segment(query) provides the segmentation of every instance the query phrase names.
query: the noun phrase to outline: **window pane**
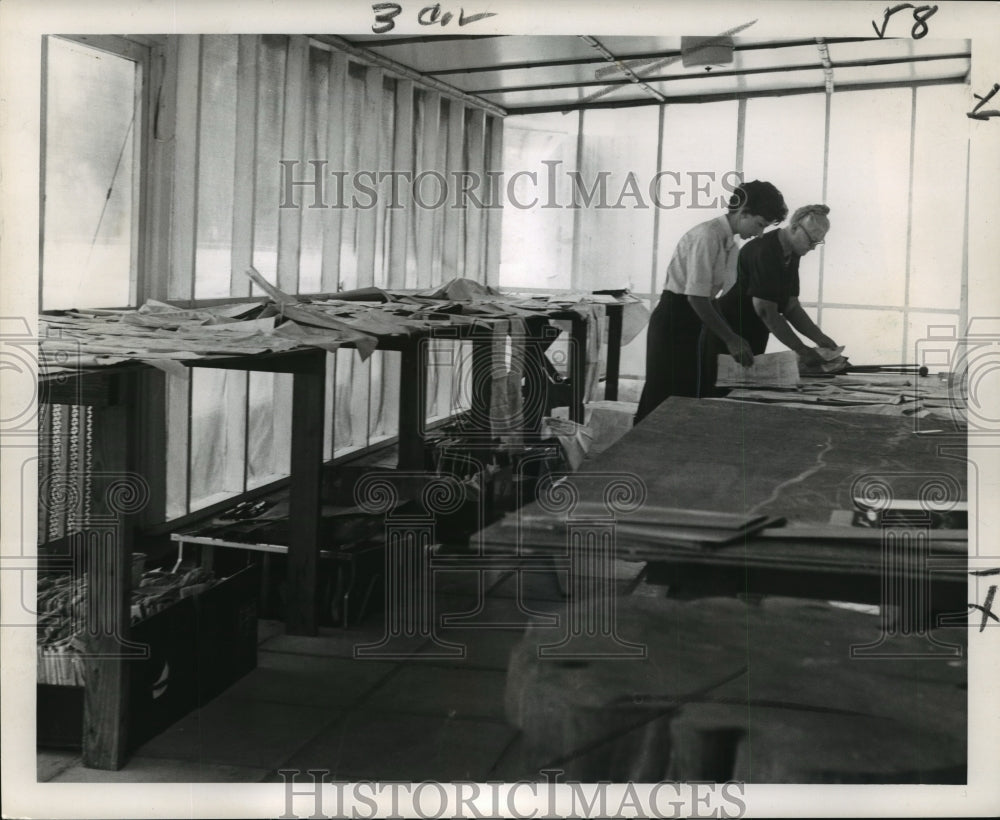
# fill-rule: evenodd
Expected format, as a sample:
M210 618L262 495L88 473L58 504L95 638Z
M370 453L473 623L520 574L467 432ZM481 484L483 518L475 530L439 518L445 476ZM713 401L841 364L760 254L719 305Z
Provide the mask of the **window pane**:
M282 156L282 135L286 59L289 37L281 35L262 35L258 47L258 84L257 161L253 266L270 282L277 283L278 204L280 200L280 160Z
M437 285L454 278L454 272L446 271L444 267L446 226L447 207L433 207L431 211L433 220L433 235L434 239L431 272L431 286ZM434 167L444 174L447 169L447 157L450 115L450 101L443 97L440 101L436 148L436 163Z
M631 342L621 348L620 361L620 377L636 376L640 378L644 378L645 369L647 325L639 332Z
M230 295L232 243L234 166L235 160L236 94L238 47L238 38L233 35L203 35L202 40L202 54L199 145L197 191L198 201L195 270L195 298L221 297Z
M193 368L191 375L191 510L208 505L243 491L244 431L245 374L233 371Z
M770 181L781 191L791 214L800 206L821 202L823 193L823 156L825 121L825 97L821 94L775 98L758 98L747 101L743 167L745 180L760 179ZM800 300L814 303L818 296L819 253L809 253L800 262Z
M365 95L365 68L350 62L345 87L345 104L343 114L346 124L345 132L344 163L343 170L348 172L347 180L353 180L356 172L360 170L360 150L359 139ZM349 207L343 210L340 268L340 290L349 290L357 287L357 271L358 259L357 236L359 208ZM346 202L351 202L347 192L352 190L349 184L344 194Z
M135 134L141 131L135 99L140 67L131 60L50 36L48 48L44 145L45 181L42 309L129 305L131 297Z
M927 366L930 372L948 372L952 369L958 353L958 340L961 335L958 330L959 320L958 314L911 312L908 317L908 332L907 353L904 361Z
M305 152L302 165L296 167L297 178L312 179L314 174L324 175L324 183L333 182L326 175L337 169L322 164L317 171L308 163L313 160L321 161L327 158L327 139L329 123L329 76L331 56L329 51L313 47L309 51L308 89L305 98ZM323 230L330 213L321 208L314 208L315 198L312 190L303 187L300 194L301 228L299 274L299 293L315 293L321 291L322 271ZM324 186L323 205L334 202L334 193L327 193Z
M735 170L738 103L733 101L667 106L664 121L662 172L666 173L660 180L658 199L661 204L655 294L664 288L667 266L680 237L695 225L724 214L730 192L722 187L727 175Z
M189 442L190 438L189 411L189 395L191 387L191 379L175 375L166 375L166 388L167 422L166 429L166 518L170 519L185 515L188 511Z
M290 442L292 378L291 374L251 372L249 376L249 411L247 445L247 461L248 467L247 488L251 489L290 474Z
M854 365L901 363L903 316L901 311L860 310L825 308L822 312L820 324L824 332L845 348L844 355L848 356Z
M384 179L374 186L378 192L376 207L375 249L373 285L381 288L398 287L401 285L389 279L394 276L389 271L390 264L391 226L392 212L387 209L392 197L391 180ZM381 106L379 112L380 117L377 166L376 171L394 170L393 148L395 139L408 139L409 135L396 134L395 123L395 106L396 82L390 78L383 78Z
M378 438L396 435L399 425L399 395L402 376L400 355L396 353L381 352L372 356L371 383L371 417L370 424L372 441Z
M918 88L916 104L910 264L910 306L958 309L960 302L963 251L965 234L964 222L969 119L963 115L969 109L967 85Z
M652 270L655 208L650 189L655 183L659 121L659 109L653 106L630 111L626 120L616 109L587 111L583 118L582 154L580 161L581 182L590 189L607 173L607 201L594 200L588 207L580 201L578 248L579 262L575 287L585 291L601 288L622 287L643 291L648 289Z
M577 171L576 146L579 115L575 112L570 114L545 114L509 117L503 123L503 210L501 256L499 283L504 288L571 288L574 227L574 211L568 208L545 209L548 167L543 162L558 162L554 202L571 202L572 182L566 171ZM537 197L538 204L524 208ZM535 182L526 174L535 174Z
M906 88L875 91L835 93L832 98L827 203L830 207L831 232L825 247L823 297L824 302L870 305L903 305L906 261L907 210L906 201L909 179L909 151L911 127L911 91Z
M338 456L350 451L364 447L368 444L370 411L369 410L369 392L371 361L362 362L356 351L351 349L341 349L336 352L337 362L336 368L334 454Z

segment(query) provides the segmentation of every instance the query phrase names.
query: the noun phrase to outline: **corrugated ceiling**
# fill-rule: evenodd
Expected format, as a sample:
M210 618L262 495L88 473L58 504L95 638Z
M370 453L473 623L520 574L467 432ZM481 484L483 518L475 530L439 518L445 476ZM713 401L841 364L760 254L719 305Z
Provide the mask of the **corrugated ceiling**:
M731 62L685 67L681 37L517 36L457 37L353 36L347 42L506 110L510 114L709 100L749 96L825 91L830 80L833 90L967 81L970 63L970 44L968 40L823 38L765 41L734 36Z

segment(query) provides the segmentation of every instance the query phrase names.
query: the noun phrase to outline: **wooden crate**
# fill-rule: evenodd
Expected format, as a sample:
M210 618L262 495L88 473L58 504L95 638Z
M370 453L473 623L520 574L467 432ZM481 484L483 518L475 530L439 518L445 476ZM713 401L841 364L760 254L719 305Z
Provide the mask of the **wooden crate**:
M257 665L258 570L251 565L198 595L182 599L148 618L133 625L130 640L150 646L149 658L129 661L128 748L133 749L150 739L191 711L210 700ZM84 687L38 684L37 689L36 721L38 747L78 749L82 747Z

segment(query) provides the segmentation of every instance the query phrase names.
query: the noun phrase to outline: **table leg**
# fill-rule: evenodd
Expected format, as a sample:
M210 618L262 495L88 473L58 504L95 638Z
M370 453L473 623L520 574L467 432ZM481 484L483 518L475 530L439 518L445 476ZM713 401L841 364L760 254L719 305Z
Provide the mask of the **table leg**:
M106 543L90 537L101 535L97 528L81 536L87 556L86 560L88 579L99 579L98 584L91 584L84 665L85 675L82 760L86 767L118 771L126 762L128 737L129 672L122 644L127 640L129 616L128 599L129 552L124 543L124 527L119 527Z
M94 509L74 538L78 543L73 552L78 558L75 573L86 571L88 579L88 601L83 625L86 650L83 661L85 676L82 760L86 767L110 770L120 769L127 760L129 727L129 660L145 656L149 649L130 643L131 558L133 539L133 516L146 503L140 477L128 470L135 455L134 426L129 425L131 379L123 379L123 403L100 407L94 414L94 441L92 470Z
M475 327L472 339L473 348L472 352L471 399L470 417L477 432L489 434L491 426L492 386L493 374L493 327Z
M584 404L586 397L587 344L588 336L587 319L583 316L575 316L571 321L571 336L569 356L570 365L569 369L572 393L572 397L569 411L571 420L580 423L584 423Z
M540 431L542 418L551 412L551 404L549 371L551 367L545 356L545 351L560 332L545 319L526 320L527 333L524 355L524 373L525 379L524 402L524 432L536 438Z
M401 352L401 379L399 397L398 466L399 470L422 470L424 466L424 444L423 429L426 416L426 394L429 339L411 337Z
M288 634L316 635L318 631L318 568L323 452L325 390L325 352L317 351L303 366L294 372L293 385L290 497L289 504L290 536L288 566L288 585L289 593L286 623Z
M623 326L623 307L620 303L616 305L606 305L606 314L608 318L608 335L606 369L605 400L614 401L618 400L618 385L620 370L621 342Z

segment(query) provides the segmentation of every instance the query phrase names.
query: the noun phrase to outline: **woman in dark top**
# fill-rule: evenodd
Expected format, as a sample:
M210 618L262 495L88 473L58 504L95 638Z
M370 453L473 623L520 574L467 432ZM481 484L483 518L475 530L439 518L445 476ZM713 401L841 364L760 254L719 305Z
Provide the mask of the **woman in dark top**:
M764 354L770 333L798 355L804 366L816 366L824 361L817 351L805 344L795 331L809 339L818 347L835 348L837 343L824 333L809 317L799 303L799 262L802 256L824 243L829 227L829 207L824 205L807 205L795 211L787 226L765 234L747 243L739 252L736 285L717 300L717 305L726 321L737 333L748 341L755 356ZM703 365L701 396L721 395L714 386L717 368L717 356L728 351L710 334L702 334L701 345Z

